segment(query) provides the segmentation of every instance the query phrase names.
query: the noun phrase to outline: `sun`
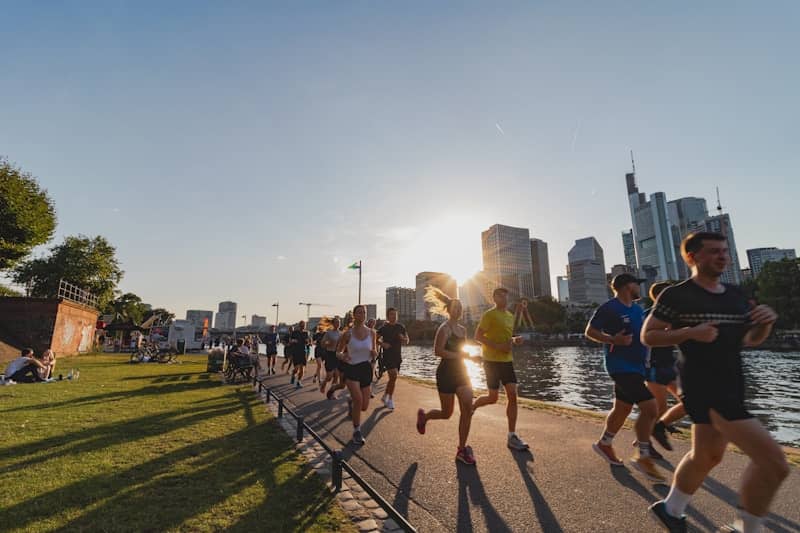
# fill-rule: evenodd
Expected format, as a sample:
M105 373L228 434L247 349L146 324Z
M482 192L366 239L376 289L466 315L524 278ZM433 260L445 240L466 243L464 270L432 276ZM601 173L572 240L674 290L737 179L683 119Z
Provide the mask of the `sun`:
M481 232L486 229L478 221L466 215L450 214L437 217L429 223L413 242L409 243L408 253L416 271L433 271L446 273L454 277L459 286L481 269Z

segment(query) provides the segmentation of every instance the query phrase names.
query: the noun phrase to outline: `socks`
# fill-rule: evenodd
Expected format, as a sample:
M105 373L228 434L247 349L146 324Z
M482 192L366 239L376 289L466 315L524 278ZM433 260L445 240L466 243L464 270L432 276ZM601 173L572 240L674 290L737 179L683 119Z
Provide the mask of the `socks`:
M517 435L516 434L515 432L509 432L508 434L508 438L510 438Z
M354 425L353 428L354 433L360 431L360 425Z
M639 452L640 456L645 457L650 457L650 443L648 442L643 442L639 441L638 444Z
M613 440L616 434L605 431L600 441L600 443L606 446L608 446L612 445Z
M740 508L737 511L737 518L734 522L734 526L738 531L742 531L744 533L760 533L762 529L763 518L751 514Z
M692 495L681 492L677 487L673 485L668 495L664 501L667 513L674 517L680 517L684 515L687 506L690 500Z

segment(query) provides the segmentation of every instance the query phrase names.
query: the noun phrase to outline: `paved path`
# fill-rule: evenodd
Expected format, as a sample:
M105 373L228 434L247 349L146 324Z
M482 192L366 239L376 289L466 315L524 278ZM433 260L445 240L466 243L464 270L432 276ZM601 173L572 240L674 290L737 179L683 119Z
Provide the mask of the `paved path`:
M342 449L346 459L422 532L459 531L525 532L534 531L560 532L640 532L657 531L646 515L646 506L667 494L668 487L653 485L632 468L611 468L590 449L601 431L601 422L582 415L569 416L542 409L520 409L518 431L531 445L531 453L511 452L505 445L507 429L503 404L479 408L473 419L470 441L478 463L474 468L454 461L457 442L458 407L450 420L429 422L424 437L415 431L416 408L438 408L438 396L434 388L400 379L395 395L396 410L385 410L377 393L361 423L367 442L360 450L349 443L353 426L346 417L346 394L340 391L340 400L327 401L308 377L303 388L296 391L285 374L266 377L264 383L288 399L329 444ZM691 531L713 531L733 519L737 482L746 464L746 457L730 452L695 497L688 513ZM800 532L800 471L794 466L773 507L766 530ZM624 429L614 442L620 456L632 456L633 432ZM675 466L687 449L688 441L674 440L677 450L666 455ZM382 392L386 382L384 377L377 389ZM670 463L662 463L665 468L672 469Z

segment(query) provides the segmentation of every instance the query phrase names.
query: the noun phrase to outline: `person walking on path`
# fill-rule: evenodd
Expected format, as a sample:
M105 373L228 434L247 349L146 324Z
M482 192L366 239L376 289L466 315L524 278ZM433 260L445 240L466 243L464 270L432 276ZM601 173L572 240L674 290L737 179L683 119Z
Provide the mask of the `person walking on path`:
M397 379L402 361L401 346L410 342L404 325L397 322L398 316L398 311L394 308L388 308L386 314L387 320L377 332L378 336L378 344L383 350L383 363L387 371L388 377L388 381L385 392L382 398L384 405L391 410L395 408L393 397Z
M685 416L685 409L680 399L678 391L675 350L673 346L651 348L647 366L646 385L656 399L659 419L655 424L652 435L659 444L668 451L672 451L672 446L667 435L667 429L673 423ZM669 281L655 283L650 287L649 294L651 300L655 302L660 294L665 289L674 283ZM671 394L678 401L673 407L668 409L667 394ZM652 308L646 312L652 312Z
M290 382L295 384L296 389L301 388L307 361L307 348L310 344L309 332L305 328L305 321L301 320L296 328L292 332L289 340L289 344L292 349L292 362L293 366L292 375Z
M267 374L275 375L275 369L277 352L278 336L276 326L270 326L270 331L266 334L264 339L266 347L265 351L267 358Z
M498 402L500 384L504 387L507 398L506 412L508 423L507 447L517 451L528 450L529 446L515 433L518 413L518 404L517 379L513 364L512 345L521 344L523 338L513 335L514 317L508 310L508 291L504 288L496 288L493 292L494 307L483 314L476 330L475 339L482 347L482 358L488 391L488 395L477 398L473 404L473 410Z
M361 413L367 410L371 393L372 373L371 360L377 356L375 331L365 326L366 310L365 305L356 305L353 310L353 326L341 335L337 348L337 356L345 363L343 371L346 385L351 397L349 403L351 417L353 425L353 443L357 445L363 445L365 440L360 429L360 423Z
M604 361L606 370L614 383L614 402L611 410L606 418L604 430L600 440L592 446L594 451L613 466L624 466L612 447L613 439L631 412L634 404L638 405L640 413L635 423L637 453L632 459L632 465L651 481L663 483L666 479L654 463L650 439L651 434L658 415L658 408L653 395L645 384L646 365L648 351L639 339L645 312L636 302L640 297L640 283L646 281L625 273L614 277L611 284L615 297L598 307L587 325L585 332L586 337L604 345L605 356Z
M692 496L702 484L709 472L721 461L728 444L733 443L751 460L743 475L737 516L730 530L748 533L761 531L764 518L779 487L790 471L783 450L759 421L745 408L745 387L741 353L743 346L758 346L768 337L777 318L776 313L766 305L751 306L739 288L721 282L720 278L731 262L727 238L719 233L699 232L686 236L681 245L682 256L692 272L690 279L664 290L657 300L643 327L642 341L652 347L678 345L681 353L679 369L683 403L692 423L692 447L677 467L670 491L665 499L657 502L648 509L658 525L671 532L682 532L688 530L684 513Z
M282 370L285 369L285 373L288 374L292 371L293 361L293 355L295 346L290 343L294 330L294 326L289 326L287 336L286 334L284 345L284 360L282 364Z
M428 420L448 419L452 416L456 396L458 399L460 412L456 460L469 465L475 465L476 461L471 447L467 445L473 411L472 406L473 397L471 384L464 360L468 356L464 349L466 341L466 328L458 323L463 311L461 302L457 299L452 299L439 289L429 286L426 288L425 301L431 304L430 311L448 318L437 330L434 342L434 354L441 359L435 373L441 408L426 411L420 407L417 414L417 431L424 435Z

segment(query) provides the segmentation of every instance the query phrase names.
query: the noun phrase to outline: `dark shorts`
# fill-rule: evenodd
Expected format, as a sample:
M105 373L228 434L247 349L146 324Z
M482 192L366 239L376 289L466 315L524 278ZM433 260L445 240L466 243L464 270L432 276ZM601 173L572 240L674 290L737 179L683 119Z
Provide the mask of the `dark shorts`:
M517 379L512 362L497 362L483 360L483 366L486 377L487 388L491 390L498 390L501 384L517 383Z
M665 386L677 380L677 372L674 366L668 367L653 367L646 369L647 374L646 377L646 381L660 384Z
M268 344L266 350L266 355L271 357L272 356L276 356L277 354L277 346L275 345Z
M363 362L355 365L345 364L343 366L343 373L346 380L359 382L361 388L365 388L370 386L372 382L372 368L370 362Z
M326 372L332 372L339 369L341 363L337 357L335 351L326 351L323 357L325 365Z
M442 359L437 367L436 376L437 389L439 393L451 394L455 394L458 388L463 387L471 387L471 383L464 363L462 359Z
M736 397L727 397L723 394L716 394L706 388L697 392L691 393L684 392L681 397L686 411L694 424L711 424L710 411L712 408L721 416L728 421L743 420L753 418L752 414L748 412L742 400Z
M395 369L399 371L402 363L402 358L400 354L390 354L384 353L382 357L383 363L384 368L388 370L391 369Z
M611 375L611 377L614 382L614 394L617 399L621 401L633 405L655 398L645 384L645 377L638 373L620 373Z
M293 354L292 357L292 362L294 366L305 366L307 362L306 357L305 351L301 351L301 352Z
M324 357L324 350L320 347L315 347L313 351L313 359L318 359L322 360Z

